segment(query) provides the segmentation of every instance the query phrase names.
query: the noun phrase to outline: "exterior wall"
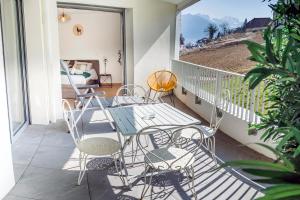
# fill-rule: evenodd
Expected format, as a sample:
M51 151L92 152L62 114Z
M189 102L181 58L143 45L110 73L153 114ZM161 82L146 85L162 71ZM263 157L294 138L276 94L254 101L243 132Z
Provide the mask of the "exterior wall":
M8 111L8 107L6 88L4 68L2 43L2 39L1 30L0 32L0 39L1 37L0 44L0 112L1 129L0 140L0 155L1 159L0 170L0 199L4 198L4 196L8 193L15 183L14 178L11 147L10 134L9 124Z
M221 130L226 134L241 143L241 144L248 145L248 147L254 150L259 153L271 158L274 158L274 154L264 148L261 147L257 145L253 145L256 143L261 143L263 142L259 140L260 134L259 134L255 136L251 135L250 137L248 134L248 123L245 121L237 118L227 113L225 113L224 118L220 127L220 131ZM195 104L195 97L192 93L188 92L187 91L187 95L183 95L181 92L181 86L177 86L177 87L175 91L176 96L185 104L207 121L210 121L211 112L213 107L212 104L209 103L202 99L201 100L201 105ZM271 144L267 144L272 146L274 146Z
M64 23L59 23L59 32L60 54L61 59L68 59L72 60L77 59L87 60L85 59L99 60L100 64L100 73L104 73L104 64L103 60L105 56L108 59L107 68L107 73L112 73L113 83L122 83L122 73L123 67L118 61L118 51L122 50L121 31L121 15L118 13L114 13L94 11L76 11L71 9L65 9L65 12L71 15L71 20ZM82 25L84 30L83 35L79 36L75 36L73 33L73 25L78 24Z
M145 86L147 88L146 82L149 75L155 71L163 69L170 69L171 59L174 58L174 53L176 14L176 6L171 4L165 3L159 1L137 0L136 7L133 12L134 36L134 83Z

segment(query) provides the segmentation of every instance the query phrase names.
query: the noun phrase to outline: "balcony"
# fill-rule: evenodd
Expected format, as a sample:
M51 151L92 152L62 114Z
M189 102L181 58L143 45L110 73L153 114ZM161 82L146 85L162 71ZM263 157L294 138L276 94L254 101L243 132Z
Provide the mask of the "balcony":
M61 121L47 126L37 125L32 125L27 128L24 135L21 136L13 146L13 157L16 185L7 196L4 200L27 199L109 199L139 199L143 187L143 179L139 179L133 183L133 188L130 190L123 186L119 178L115 173L114 168L111 162L110 158L90 158L87 164L88 171L82 182L81 186L76 186L76 182L78 174L78 151L75 146L70 134L68 134L64 123ZM195 166L196 176L195 182L198 199L252 199L261 195L260 190L262 187L252 182L244 175L237 171L230 169L222 169L215 171L206 173L214 164L210 156L204 150L199 153ZM192 193L187 185L187 178L177 173L168 173L154 177L151 183L153 186L152 199L190 199ZM264 160L268 159L247 148L220 131L216 134L216 152L219 163L223 161L235 159L253 159ZM103 116L101 112L97 111L89 111L84 115L83 119L78 128L86 134L93 134L101 132L101 136L116 138L116 134L111 128L107 122L103 120ZM197 114L176 98L176 107L188 114L206 123L204 119ZM139 164L132 167L128 166L129 175L137 175L143 172L143 164ZM131 160L130 151L125 154L127 160ZM151 139L151 144L156 144L156 137ZM148 195L146 199L152 198ZM139 160L143 158L138 157Z
M62 98L61 75L59 60L63 59L60 53L57 14L58 5L62 8L75 7L89 10L118 11L122 17L122 40L123 59L122 84L136 84L148 87L145 80L152 72L164 69L172 71L177 77L178 84L174 92L175 104L176 108L199 120L203 124L208 124L214 104L218 104L224 115L224 119L216 136L216 153L218 164L231 160L270 160L271 153L259 147L250 145L259 141L259 134L253 131L248 135L248 123L258 123L260 119L256 112L265 113L269 106L264 103L267 95L264 91L265 84L259 85L256 89L249 91L247 82L243 82L244 75L213 69L179 60L181 11L200 0L123 0L119 1L109 0L90 0L88 5L85 0L62 0L58 2L54 0L16 0L24 3L23 9L14 16L24 19L24 27L17 29L24 44L16 39L11 40L19 43L22 60L16 67L21 70L22 98L18 105L14 100L18 95L13 89L9 92L9 83L5 80L9 77L14 86L16 77L5 73L4 57L0 55L0 113L3 131L0 137L1 154L3 159L0 170L0 199L11 200L37 200L70 199L74 200L139 199L143 189L144 179L140 178L134 181L131 189L124 186L117 175L110 158L89 157L87 164L87 172L80 186L76 185L79 169L79 153L62 119L61 102ZM201 148L195 162L195 188L198 199L254 199L263 195L261 191L265 187L249 180L250 175L231 168L223 168L216 171L209 171L216 166L207 149ZM146 199L192 199L192 192L188 185L187 176L171 172L155 176L152 181L146 180L152 186L152 192L146 195ZM100 134L100 136L118 139L116 133L104 118L103 111L87 111L78 125L78 130L87 135ZM131 166L132 152L129 148L125 153L125 161L130 176L140 175L143 171L143 156L138 153L137 164ZM11 130L14 116L18 121L20 113L24 115L22 127L15 131ZM149 143L152 149L159 146L158 136L154 134ZM102 56L92 51L93 60L100 60ZM227 89L230 93L230 97L227 101L222 94ZM195 143L188 143L183 149L193 148ZM78 46L80 56L70 59L80 59L82 46ZM171 105L167 97L163 100ZM20 18L14 23L20 25ZM114 97L115 91L108 91ZM11 111L15 108L16 114Z

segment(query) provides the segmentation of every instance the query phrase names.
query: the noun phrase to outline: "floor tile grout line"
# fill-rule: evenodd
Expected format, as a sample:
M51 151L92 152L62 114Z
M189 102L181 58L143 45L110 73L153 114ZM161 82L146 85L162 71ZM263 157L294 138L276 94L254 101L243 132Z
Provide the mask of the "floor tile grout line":
M31 158L29 162L22 173L19 179L16 181L15 185L17 185L23 177L25 172L26 172L29 167L30 167L33 160L33 159L38 151L44 138L45 134L44 132L42 135L42 136L41 140L38 145Z
M89 199L92 200L92 197L90 187L88 176L88 170L86 173L86 178L88 189Z
M21 196L22 195L9 194L9 196L20 197L20 198L24 198L32 200L41 200L43 199L38 199L29 197Z

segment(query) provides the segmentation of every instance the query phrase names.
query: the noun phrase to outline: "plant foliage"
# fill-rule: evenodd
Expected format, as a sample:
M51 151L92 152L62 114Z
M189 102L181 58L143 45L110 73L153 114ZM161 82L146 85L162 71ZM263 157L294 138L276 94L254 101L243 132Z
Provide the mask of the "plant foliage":
M260 138L264 141L272 141L276 143L276 149L274 150L266 145L262 145L275 153L279 158L273 163L254 161L233 161L225 163L223 166L230 166L239 167L246 172L262 178L254 180L263 183L270 183L274 185L264 190L265 196L259 199L300 199L300 0L279 0L274 4L269 5L274 12L274 19L272 23L264 32L264 44L260 44L250 41L245 42L252 56L249 59L256 62L257 66L246 74L245 81L249 81L249 89L253 89L263 81L267 87L265 89L267 94L265 104L269 106L266 113L258 113L262 121L258 124L253 124L250 128L254 128L263 132Z

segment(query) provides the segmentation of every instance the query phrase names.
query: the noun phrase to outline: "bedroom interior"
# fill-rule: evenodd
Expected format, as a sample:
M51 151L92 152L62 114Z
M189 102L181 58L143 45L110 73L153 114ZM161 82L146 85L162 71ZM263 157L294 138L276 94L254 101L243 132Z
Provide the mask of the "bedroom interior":
M81 85L90 84L88 85L97 84L101 86L99 90L106 92L106 96L110 97L115 95L119 87L125 83L124 77L125 69L123 59L123 45L122 40L123 36L122 25L122 14L118 12L112 12L96 10L89 10L65 8L58 8L59 32L60 59L64 61L69 67L69 71L75 84ZM73 90L65 73L66 72L61 71L62 97L65 99L75 99L75 95Z

